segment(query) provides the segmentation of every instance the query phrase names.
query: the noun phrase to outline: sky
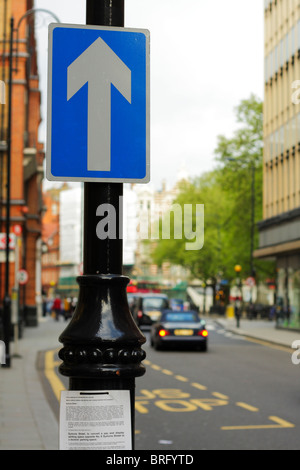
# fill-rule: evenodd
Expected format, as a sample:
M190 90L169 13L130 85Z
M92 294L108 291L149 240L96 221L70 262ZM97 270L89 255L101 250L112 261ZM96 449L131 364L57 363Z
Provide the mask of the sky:
M142 0L125 0L125 28L142 28L150 30L150 83L151 183L156 189L160 189L164 179L170 188L185 168L190 177L198 176L213 169L216 164L214 154L217 144L217 135L231 136L237 127L234 110L243 99L247 99L253 93L263 100L264 35L263 28L264 4L261 0ZM51 17L38 13L37 18L37 40L38 44L40 85L42 92L42 123L40 127L40 141L46 142L47 62L47 24L54 21ZM85 24L86 0L35 0L35 8L44 8L54 13L62 23L75 24Z

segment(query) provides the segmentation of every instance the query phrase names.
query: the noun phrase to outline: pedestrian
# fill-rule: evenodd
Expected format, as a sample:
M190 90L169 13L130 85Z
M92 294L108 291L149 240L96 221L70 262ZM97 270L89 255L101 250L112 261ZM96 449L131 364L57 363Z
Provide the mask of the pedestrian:
M59 319L59 317L62 312L62 305L61 300L59 295L57 295L54 300L53 302L52 309L54 311L55 315L55 320L58 321Z
M65 297L64 300L64 316L66 322L70 317L71 315L71 302L69 298Z
M284 315L286 319L287 323L288 327L290 323L291 309L290 305L287 305L284 310Z
M77 297L73 297L71 301L71 315L72 313L72 316L75 311L77 304L77 299L78 301Z
M274 318L276 318L276 306L274 305L272 305L270 309L270 313L269 318L271 322L272 320L273 322Z
M242 304L240 300L236 300L235 305L234 311L235 313L236 323L236 327L239 328L240 326L240 322L241 314Z
M42 290L42 301L43 313L43 317L46 317L47 313L47 298L46 294L44 290Z

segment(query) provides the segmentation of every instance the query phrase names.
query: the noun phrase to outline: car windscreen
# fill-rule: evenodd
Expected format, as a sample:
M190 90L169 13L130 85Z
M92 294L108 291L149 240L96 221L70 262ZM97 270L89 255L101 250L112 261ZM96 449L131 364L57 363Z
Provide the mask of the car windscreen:
M154 298L147 298L143 299L143 307L148 310L151 309L158 309L167 308L167 300L164 298L156 298L152 297Z
M181 313L173 312L167 312L169 313L165 313L162 319L162 321L169 322L198 322L199 320L197 314L196 314L192 312L179 312Z

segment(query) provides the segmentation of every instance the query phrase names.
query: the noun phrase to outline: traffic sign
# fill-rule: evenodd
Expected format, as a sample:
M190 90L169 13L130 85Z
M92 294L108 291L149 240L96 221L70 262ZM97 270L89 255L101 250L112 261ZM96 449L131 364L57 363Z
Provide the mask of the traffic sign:
M18 224L17 224L13 226L13 231L16 236L20 236L22 233L22 226Z
M246 285L250 287L254 287L256 285L255 278L251 277L248 277L246 280Z
M25 285L28 281L28 272L24 269L22 269L18 271L17 276L18 281L20 285Z
M5 232L1 232L0 235L0 250L5 250L6 248L6 234ZM15 235L14 233L10 233L9 236L9 249L11 250L15 249Z
M146 183L150 180L149 167L150 151L149 136L150 121L149 48L150 36L148 30L111 27L59 24L55 23L49 26L48 93L46 171L48 180L71 181L134 182Z

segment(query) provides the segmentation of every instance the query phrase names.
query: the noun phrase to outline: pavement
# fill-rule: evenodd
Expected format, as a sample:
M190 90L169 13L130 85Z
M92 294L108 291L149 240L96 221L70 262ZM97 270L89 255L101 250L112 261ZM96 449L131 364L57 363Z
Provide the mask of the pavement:
M17 342L11 342L11 367L0 367L0 450L58 450L59 423L45 395L40 375L40 365L38 359L41 352L63 347L57 340L67 324L63 320L56 322L51 317L41 318L37 327L25 328L23 337ZM300 340L300 331L290 331L277 329L274 322L263 320L251 320L241 319L239 329L235 319L219 318L210 318L210 321L215 321L223 328L236 334L271 345L292 349L292 343L296 340Z
M39 373L37 362L39 352L63 347L57 339L66 326L62 320L57 322L49 317L41 319L37 327L26 327L23 336L17 343L13 342L10 345L11 363L10 367L0 367L0 450L58 450L58 437L59 425L45 395Z
M300 341L300 331L294 330L295 331L276 327L275 321L261 320L256 320L240 319L239 327L237 327L236 319L219 318L214 320L225 329L237 335L243 336L247 338L286 348L292 349L293 342L297 340Z

